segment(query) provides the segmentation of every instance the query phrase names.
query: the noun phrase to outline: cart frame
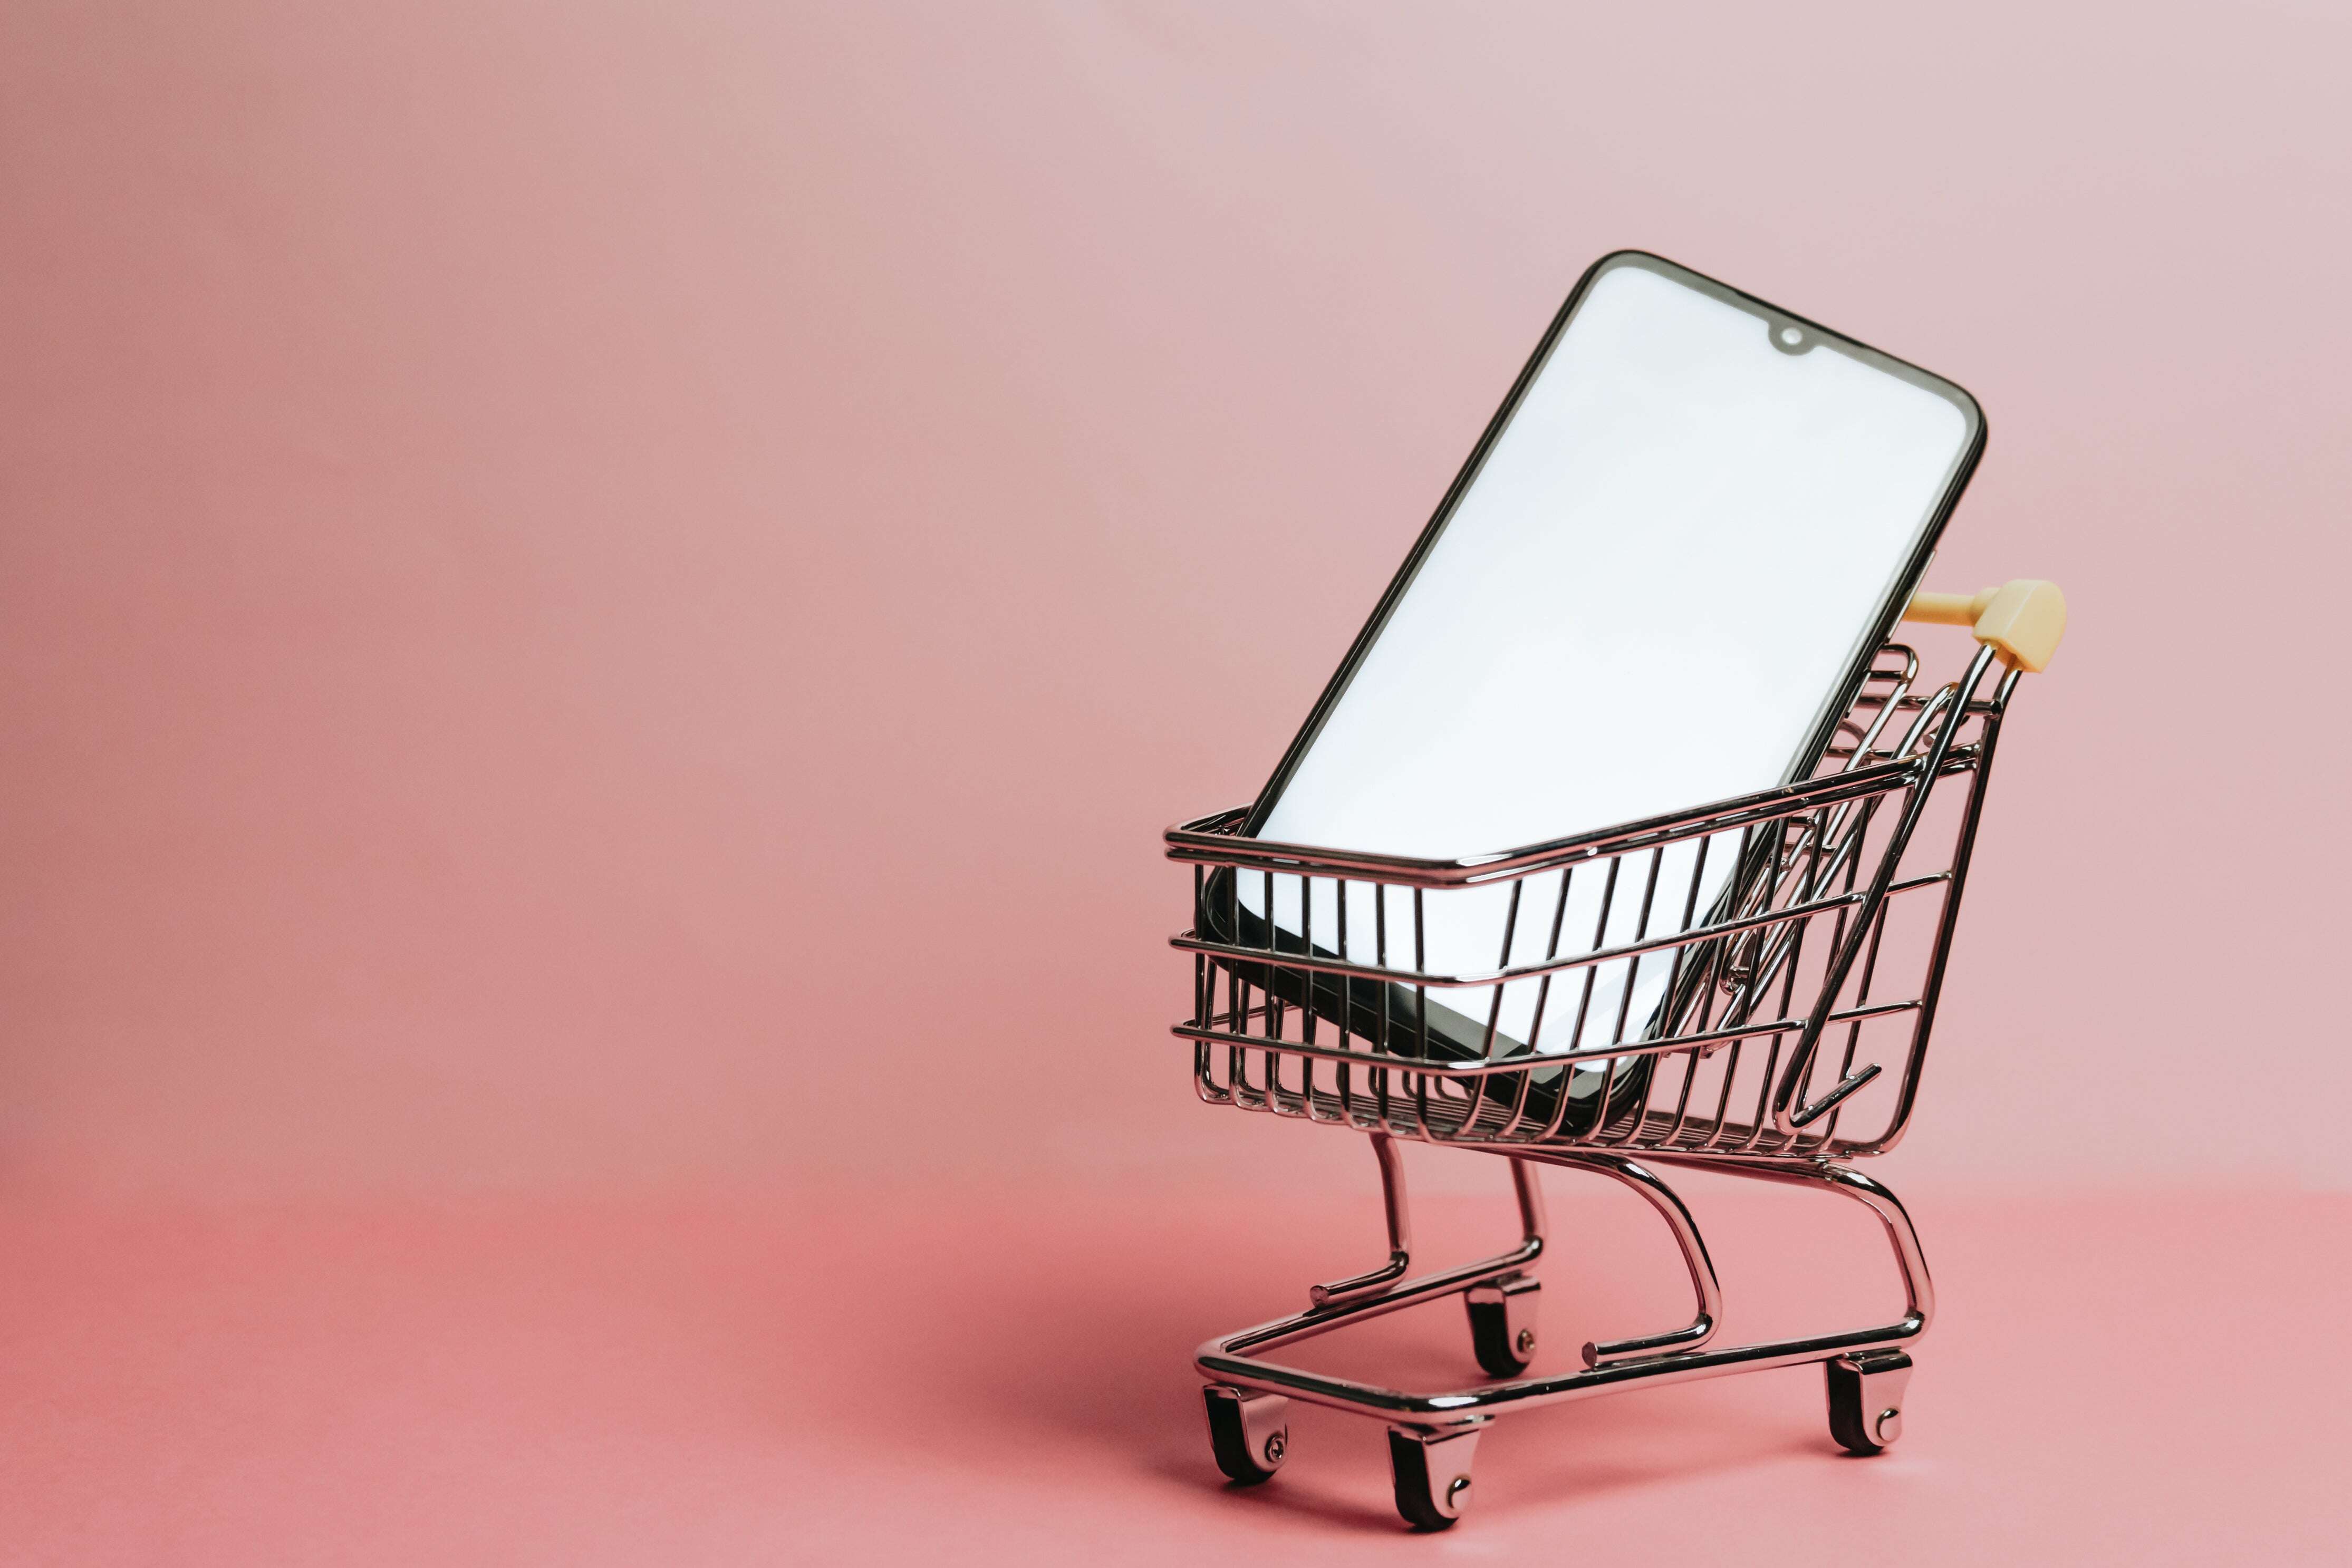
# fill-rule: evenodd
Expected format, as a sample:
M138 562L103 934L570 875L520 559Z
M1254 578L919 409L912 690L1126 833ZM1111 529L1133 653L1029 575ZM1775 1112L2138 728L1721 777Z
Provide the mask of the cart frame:
M1467 1501L1477 1440L1496 1416L1634 1388L1814 1363L1823 1364L1832 1437L1852 1453L1874 1454L1900 1437L1912 1347L1934 1321L1934 1289L1915 1226L1894 1192L1848 1164L1894 1148L1911 1119L2001 723L2022 672L2044 667L2063 632L2063 602L2053 584L2023 580L1972 596L1918 594L1905 619L1971 625L1981 645L1961 676L1922 696L1916 652L1890 643L1862 685L1820 776L1796 785L1504 854L1440 860L1344 852L1239 837L1240 809L1168 829L1167 856L1195 867L1195 925L1171 941L1194 956L1193 1011L1171 1031L1193 1044L1195 1089L1204 1102L1367 1133L1381 1172L1390 1245L1387 1261L1360 1276L1311 1287L1307 1310L1210 1340L1195 1354L1218 1467L1242 1485L1269 1480L1289 1454L1288 1403L1297 1399L1385 1421L1398 1512L1424 1531L1449 1528ZM1905 1310L1892 1322L1716 1348L1724 1292L1696 1221L1658 1167L1711 1172L1830 1192L1864 1205L1880 1222L1904 1290ZM1538 1166L1603 1175L1641 1195L1675 1239L1694 1291L1690 1321L1655 1334L1582 1345L1580 1370L1529 1376L1548 1227ZM1412 1393L1280 1364L1265 1354L1352 1323L1457 1294L1465 1300L1475 1356L1492 1380L1464 1388ZM1416 1276L1399 1139L1474 1149L1509 1160L1523 1239L1505 1253ZM1422 937L1425 898L1507 883L1511 890L1499 963L1486 970L1434 972ZM1569 1051L1498 1051L1496 1021L1510 986L1537 987L1538 1019L1554 986L1582 988ZM1694 873L1679 922L1653 907L1671 846L1727 846L1737 832L1740 861L1731 894L1702 913ZM1433 1036L1420 1001L1433 990L1485 1005L1485 1051L1474 1057ZM1411 902L1412 963L1384 919L1374 962L1348 939L1347 911L1368 889L1376 916ZM1562 916L1578 877L1606 879L1600 917L1584 949L1561 952ZM1514 943L1527 889L1558 883L1549 945L1531 960ZM1886 933L1906 895L1941 895L1910 971ZM1627 1009L1643 964L1670 965L1665 1001L1645 1025ZM1621 976L1615 1030L1591 1045L1586 1009L1612 965ZM1610 898L1641 877L1635 939L1608 941ZM1934 857L1921 824L1958 790L1948 853ZM1264 941L1243 943L1240 888L1258 877ZM1280 931L1273 914L1278 879L1294 879L1299 933ZM1863 1034L1908 1027L1898 1047L1857 1068ZM1884 1103L1884 1117L1859 1135L1839 1128L1867 1099ZM1318 894L1340 927L1333 947L1312 939ZM1571 1113L1570 1075L1597 1080L1580 1116ZM1381 997L1370 1023L1360 997Z

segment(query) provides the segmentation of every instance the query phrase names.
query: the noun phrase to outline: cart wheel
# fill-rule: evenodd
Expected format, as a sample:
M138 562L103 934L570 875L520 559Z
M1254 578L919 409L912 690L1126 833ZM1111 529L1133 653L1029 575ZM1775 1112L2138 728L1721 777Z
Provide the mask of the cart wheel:
M1451 1528L1468 1501L1471 1484L1470 1468L1479 1433L1478 1427L1439 1437L1408 1428L1390 1427L1388 1435L1396 1506L1401 1516L1416 1529L1432 1531Z
M1287 1398L1280 1396L1252 1393L1226 1385L1210 1385L1203 1391L1213 1449L1218 1468L1230 1480L1242 1485L1256 1485L1270 1479L1288 1455Z
M1527 1371L1537 1344L1535 1323L1540 1284L1536 1279L1516 1276L1470 1289L1464 1297L1471 1330L1474 1351L1480 1366L1493 1378L1514 1379Z
M1895 1443L1902 1433L1902 1403L1913 1364L1907 1354L1898 1352L1873 1352L1836 1357L1824 1364L1830 1430L1833 1439L1857 1457L1874 1455Z

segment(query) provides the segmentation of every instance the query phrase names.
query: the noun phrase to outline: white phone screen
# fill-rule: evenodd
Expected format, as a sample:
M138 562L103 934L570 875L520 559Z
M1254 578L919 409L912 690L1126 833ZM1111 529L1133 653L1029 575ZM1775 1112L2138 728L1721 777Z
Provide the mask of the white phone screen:
M1623 253L1597 267L1437 523L1379 630L1255 815L1255 835L1284 842L1440 858L1500 852L1688 808L1808 776L1892 598L1906 591L1980 442L1981 416L1960 389L1654 257ZM1504 887L1425 894L1420 969L1458 974L1543 958L1559 873L1524 890L1543 918L1522 918L1505 952ZM1619 962L1598 972L1578 1044L1637 1037L1665 983L1667 965ZM1671 934L1688 906L1701 921L1731 876L1737 843L1715 845L1694 890L1701 846L1686 841L1657 866L1647 936ZM1507 987L1496 1030L1517 1050L1570 1050L1564 1007L1580 988L1557 986L1540 1020L1532 980ZM1570 888L1559 957L1635 939L1636 899L1620 896L1600 933L1599 879ZM1349 917L1349 959L1372 963L1370 890ZM1298 878L1274 885L1275 924L1300 931ZM1486 1022L1491 992L1455 989L1429 997ZM1254 915L1265 915L1264 888L1245 874L1236 891ZM1415 968L1411 946L1391 938L1389 967ZM1339 929L1335 909L1315 910L1318 938ZM1391 909L1389 931L1411 931L1409 909Z

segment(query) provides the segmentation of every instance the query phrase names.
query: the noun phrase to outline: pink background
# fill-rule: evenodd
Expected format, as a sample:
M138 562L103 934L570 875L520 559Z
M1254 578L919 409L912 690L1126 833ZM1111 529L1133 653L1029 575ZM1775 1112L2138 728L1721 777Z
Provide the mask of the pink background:
M1227 1497L1208 1470L1184 1352L1358 1260L1375 1225L1360 1145L1198 1108L1165 1024L1183 1004L1183 875L1158 860L1159 828L1253 794L1568 285L1606 249L1650 247L1954 376L1989 409L1991 446L1934 575L1952 588L2033 574L2067 587L2074 637L2011 727L1917 1129L1881 1174L1915 1199L1948 1306L1905 1448L1869 1468L1827 1459L1810 1376L1740 1380L1507 1425L1482 1459L1481 1511L1443 1550L1656 1539L1689 1552L1889 1541L2091 1562L2340 1552L2321 1479L2352 1455L2343 1416L2291 1396L2345 1373L2279 1370L2344 1284L2352 1157L2333 1114L2352 1092L2335 987L2347 867L2335 658L2346 559L2351 26L2334 6L1985 6L1897 18L1885 6L991 5L36 4L0 11L0 997L1 1552L29 1561L745 1561L964 1550L1352 1552L1386 1541L1376 1427L1318 1416L1276 1489ZM1423 1158L1415 1174L1473 1228L1501 1224L1486 1162ZM1810 1259L1762 1247L1750 1274L1803 1308ZM1654 1241L1601 1196L1582 1223L1653 1263ZM1648 1283L1601 1281L1588 1304L1639 1315ZM1773 1218L1733 1193L1717 1238ZM1429 1378L1464 1376L1449 1318Z

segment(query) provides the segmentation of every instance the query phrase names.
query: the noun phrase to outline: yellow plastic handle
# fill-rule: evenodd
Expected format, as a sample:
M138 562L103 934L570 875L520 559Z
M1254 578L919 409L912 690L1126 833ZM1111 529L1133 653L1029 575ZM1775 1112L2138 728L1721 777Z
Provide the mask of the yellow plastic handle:
M1922 591L1915 595L1901 618L1907 622L1969 626L1978 641L1993 648L2006 665L2037 673L2046 668L2063 639L2066 622L2065 599L2055 583L2039 580L2017 580L1969 595Z

